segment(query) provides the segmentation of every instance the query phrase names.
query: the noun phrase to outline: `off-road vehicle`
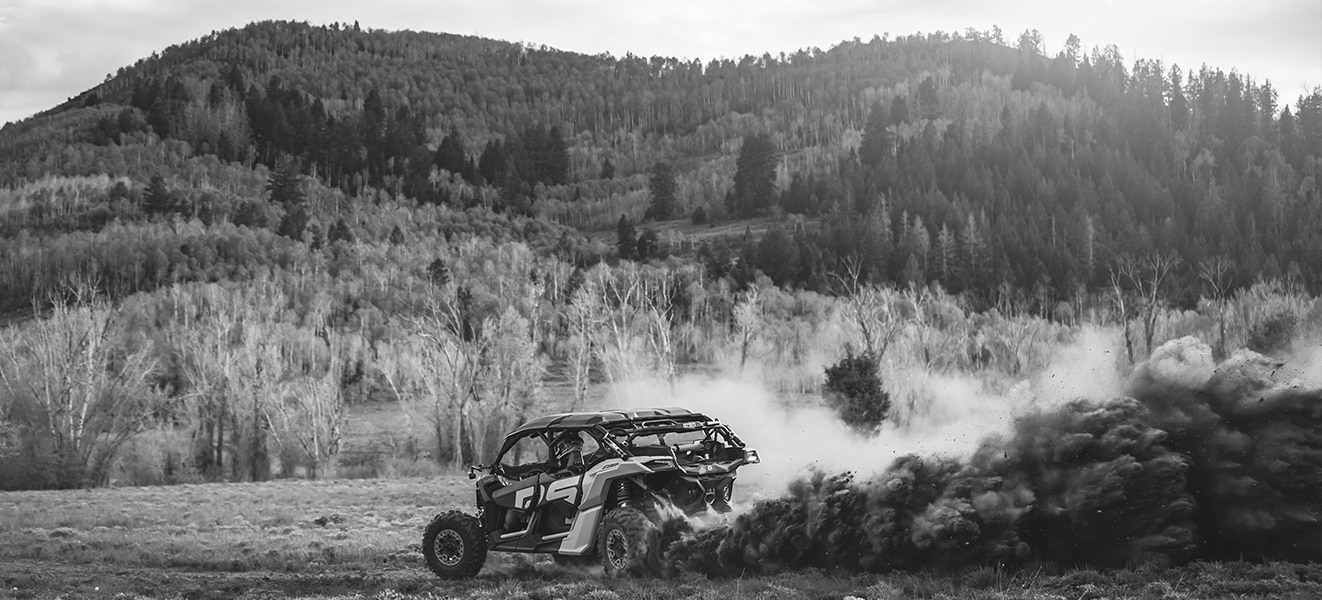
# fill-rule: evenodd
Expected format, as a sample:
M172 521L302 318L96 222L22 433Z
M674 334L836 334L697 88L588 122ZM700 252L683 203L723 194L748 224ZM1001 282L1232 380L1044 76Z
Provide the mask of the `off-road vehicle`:
M488 551L552 554L559 563L599 560L609 576L645 569L649 545L665 512L678 510L689 516L708 511L729 512L737 468L760 460L757 451L746 446L728 426L706 415L681 408L652 408L554 414L536 419L507 434L493 464L469 466L468 475L476 481L476 516L456 510L437 515L426 529L422 550L430 570L444 578L471 578L482 568Z

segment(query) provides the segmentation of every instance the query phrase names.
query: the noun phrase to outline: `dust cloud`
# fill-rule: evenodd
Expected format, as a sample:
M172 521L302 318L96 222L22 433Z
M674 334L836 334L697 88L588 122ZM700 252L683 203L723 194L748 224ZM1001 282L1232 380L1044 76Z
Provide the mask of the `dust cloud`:
M787 405L753 383L727 379L684 379L672 385L635 385L606 401L617 406L681 405L721 418L763 454L764 463L740 470L746 501L731 519L713 524L675 520L663 526L663 571L722 575L771 572L808 567L875 572L1048 562L1066 565L1114 566L1181 563L1196 558L1238 558L1306 561L1322 559L1322 392L1318 385L1319 354L1303 352L1283 361L1242 350L1217 365L1208 346L1192 337L1170 341L1126 374L1117 367L1118 337L1101 330L1084 331L1045 371L998 391L971 377L914 373L909 382L925 405L904 428L887 427L871 438L853 434L824 407Z

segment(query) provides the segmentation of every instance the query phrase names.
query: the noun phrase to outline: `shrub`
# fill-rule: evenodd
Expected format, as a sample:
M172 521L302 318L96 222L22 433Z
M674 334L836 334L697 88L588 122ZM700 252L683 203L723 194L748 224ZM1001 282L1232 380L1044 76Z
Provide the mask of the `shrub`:
M1247 344L1248 348L1263 354L1271 354L1286 349L1294 337L1298 326L1298 319L1292 312L1282 311L1271 316L1254 326L1249 333Z
M864 433L874 433L886 418L891 404L889 395L883 391L875 357L869 353L854 355L851 349L846 349L846 356L834 365L827 367L825 371L826 379L824 395L827 402L851 428Z

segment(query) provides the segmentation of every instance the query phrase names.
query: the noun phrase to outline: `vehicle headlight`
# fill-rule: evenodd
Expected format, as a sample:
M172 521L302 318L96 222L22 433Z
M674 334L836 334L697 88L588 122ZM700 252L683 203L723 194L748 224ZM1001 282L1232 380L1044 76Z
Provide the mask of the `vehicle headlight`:
M752 464L760 463L760 457L757 450L749 448L745 450L745 458L744 456L746 462Z

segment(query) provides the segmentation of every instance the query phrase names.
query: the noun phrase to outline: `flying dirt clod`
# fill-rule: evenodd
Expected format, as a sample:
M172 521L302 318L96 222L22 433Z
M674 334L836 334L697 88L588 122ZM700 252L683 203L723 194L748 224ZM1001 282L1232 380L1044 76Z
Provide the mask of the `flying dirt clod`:
M1180 564L1195 558L1251 558L1305 561L1322 559L1322 529L1322 392L1274 380L1276 362L1246 350L1216 366L1206 345L1190 337L1165 344L1134 370L1126 396L1100 400L1080 399L1017 419L1010 435L990 438L968 459L903 456L881 473L858 480L851 474L813 473L794 482L784 497L760 502L727 524L698 530L667 523L663 563L668 571L731 575L813 567L874 572L1016 564L1030 559L1061 564L1113 567L1145 563Z

